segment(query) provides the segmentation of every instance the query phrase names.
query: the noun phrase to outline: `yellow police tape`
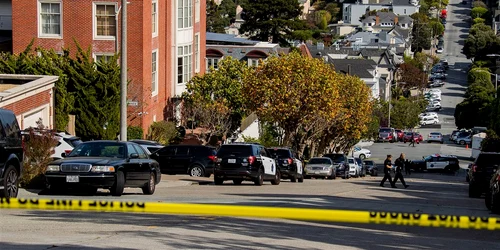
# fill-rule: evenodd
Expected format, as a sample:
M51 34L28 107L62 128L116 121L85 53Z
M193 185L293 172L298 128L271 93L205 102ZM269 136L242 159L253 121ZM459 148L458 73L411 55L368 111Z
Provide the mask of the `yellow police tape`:
M52 199L10 199L0 198L0 208L9 209L65 210L82 211L117 212L149 213L164 214L242 217L271 218L348 223L379 224L404 225L412 226L472 229L500 230L500 218L488 217L457 216L407 213L379 212L322 209L269 207L251 206L223 205L193 204L183 204L148 202L106 201L98 200L74 200Z

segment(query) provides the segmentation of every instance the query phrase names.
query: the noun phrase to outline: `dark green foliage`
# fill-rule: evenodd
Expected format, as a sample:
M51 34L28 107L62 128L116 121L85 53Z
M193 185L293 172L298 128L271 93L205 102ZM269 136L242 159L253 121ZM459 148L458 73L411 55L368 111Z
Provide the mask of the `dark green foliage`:
M242 18L245 22L241 25L240 32L250 34L250 38L256 40L265 41L272 40L273 43L278 43L283 46L288 46L289 44L287 40L291 37L293 30L302 30L305 24L302 20L298 19L302 13L302 8L297 0L254 0L242 5L243 10Z
M465 41L463 52L469 59L478 60L486 59L488 54L490 54L495 51L500 51L500 37L497 37L491 27L482 23L478 23L473 25L469 31L469 35Z
M426 14L419 13L415 13L410 16L414 19L412 34L412 49L415 51L420 51L423 49L428 50L431 46L431 38L432 30L429 24L429 19Z
M500 152L500 138L496 132L492 130L487 130L489 131L486 131L487 136L486 137L481 143L481 151L488 152Z
M230 17L226 16L231 13L231 12L227 13L224 12L225 10L215 3L214 0L208 0L207 3L206 11L207 15L207 32L221 33L225 33L225 27L229 26L230 22ZM234 15L236 11L234 8L232 12ZM222 2L230 1L232 0L225 0Z
M176 127L175 123L171 122L163 121L158 121L160 122L155 122L150 126L148 136L147 136L149 140L157 141L158 142L165 145L171 144L172 142L177 140L179 137L179 132Z
M136 126L128 126L127 131L127 135L128 139L143 139L143 131L142 127Z

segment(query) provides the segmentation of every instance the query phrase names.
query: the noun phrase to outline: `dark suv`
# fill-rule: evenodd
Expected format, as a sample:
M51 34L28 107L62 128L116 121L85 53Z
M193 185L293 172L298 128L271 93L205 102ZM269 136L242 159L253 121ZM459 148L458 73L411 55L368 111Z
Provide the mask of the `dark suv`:
M489 189L490 185L490 181L494 173L500 165L500 153L496 152L481 152L478 156L473 164L472 164L468 174L469 176L469 197L479 197Z
M165 174L188 174L195 177L209 177L213 172L216 159L216 152L214 148L198 145L170 145L162 148L153 153L150 157L156 160L160 165L161 172Z
M347 160L347 156L344 154L339 153L336 153L332 154L326 154L322 156L326 157L331 158L336 168L336 176L342 177L342 178L346 179L350 178L349 171L349 165Z
M22 145L22 139L20 129L15 115L12 111L0 108L0 197L10 197L14 198L17 197L18 193L19 178L22 170L23 150Z
M238 143L226 144L221 146L217 153L217 162L214 174L214 179L215 185L219 185L223 184L224 180L232 180L235 185L241 184L243 180L248 180L253 181L255 185L259 186L262 185L264 180L269 180L274 185L278 185L280 182L280 172L278 169L276 161L267 149L261 145L258 144Z
M281 179L290 179L291 182L296 182L298 179L298 182L303 182L304 177L303 176L303 165L300 159L297 158L292 150L288 148L270 148L266 149L271 153L272 158L276 159L279 170L281 175Z

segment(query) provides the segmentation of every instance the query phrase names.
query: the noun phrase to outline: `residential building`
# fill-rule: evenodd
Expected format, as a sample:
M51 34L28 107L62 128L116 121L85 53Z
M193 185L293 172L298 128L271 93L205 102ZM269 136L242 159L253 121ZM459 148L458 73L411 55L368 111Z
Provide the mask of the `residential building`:
M344 23L356 24L357 25L362 25L361 19L363 15L370 11L386 9L393 13L397 15L404 15L409 16L419 11L418 1L414 0L359 0L354 3L343 3L343 19Z
M249 66L257 66L260 60L264 60L271 55L282 53L288 53L288 49L281 48L278 44L250 40L245 38L240 38L235 35L214 33L206 32L206 67L207 72L212 66L217 69L219 61L228 56L247 62Z
M378 33L381 31L387 31L392 29L395 27L399 27L400 29L409 30L412 26L413 22L412 18L406 15L399 15L399 16L392 12L379 12L374 15L367 16L361 20L363 30Z
M44 126L50 129L54 128L54 99L55 95L54 90L55 83L59 78L56 76L22 75L0 74L0 107L6 109L12 110L16 116L21 129L25 129L31 127L38 127L37 121L41 121Z
M328 62L334 65L335 70L340 73L346 74L359 77L371 90L371 97L375 99L380 99L380 91L379 80L380 76L378 72L378 68L376 62L370 59L329 59Z
M203 74L205 70L206 1L196 0L163 1L159 0L128 0L128 29L127 40L129 85L128 90L128 125L141 126L146 133L153 122L167 119L180 118L180 101L178 97L185 91L186 84L194 74ZM95 60L105 60L118 51L121 38L121 0L81 0L77 1L61 0L11 1L13 53L20 53L33 40L35 46L60 52L64 48L69 48L72 52L76 51L75 39L83 49L91 48ZM172 102L175 108L167 108Z
M338 21L338 23L334 24L330 24L328 25L328 29L334 34L339 36L343 36L355 32L358 26L353 24L344 23L343 21Z

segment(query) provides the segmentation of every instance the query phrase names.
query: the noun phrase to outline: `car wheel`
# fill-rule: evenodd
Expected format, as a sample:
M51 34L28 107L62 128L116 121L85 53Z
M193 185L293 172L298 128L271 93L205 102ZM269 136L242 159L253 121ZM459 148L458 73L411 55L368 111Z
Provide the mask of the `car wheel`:
M195 177L203 177L205 176L204 171L205 170L201 167L202 166L196 165L192 167L191 166L190 172L189 170L190 176Z
M471 183L469 183L469 197L472 198L479 198L481 195L481 193L476 186L477 185L475 185Z
M363 154L360 154L359 157L362 161L363 160L367 157Z
M217 185L222 185L224 181L224 179L216 176L214 176L214 184Z
M254 181L254 184L257 186L262 186L263 184L263 174L261 168L258 172L258 174Z
M500 214L500 193L493 194L492 192L491 199L491 211L496 214Z
M143 194L148 195L152 195L155 191L155 185L156 187L155 178L156 180L155 175L154 173L150 173L150 176L148 181L142 188Z
M301 174L298 179L299 184L300 183L303 183L304 179L303 175Z
M124 191L125 177L123 172L122 171L118 171L117 173L116 171L116 177L115 182L111 188L110 190L112 195L115 196L120 196L122 195Z
M234 179L233 182L235 185L241 185L241 184L243 180L241 179Z
M276 173L273 180L271 180L271 184L274 185L279 185L281 181L281 176L279 171L276 171Z
M6 169L2 185L4 189L0 191L0 197L11 198L16 198L18 194L19 190L19 185L18 181L19 177L19 174L15 167L11 165L9 165Z
M297 180L296 176L294 175L293 174L290 178L291 183L292 182L296 182Z
M461 145L465 145L465 141L462 140L458 143Z

